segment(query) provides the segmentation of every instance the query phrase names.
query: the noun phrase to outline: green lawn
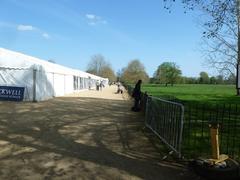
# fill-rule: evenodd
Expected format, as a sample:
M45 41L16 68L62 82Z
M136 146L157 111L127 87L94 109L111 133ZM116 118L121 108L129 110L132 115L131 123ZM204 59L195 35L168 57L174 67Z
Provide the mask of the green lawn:
M199 84L180 84L172 86L165 87L164 85L154 84L144 84L142 87L142 92L146 92L151 95L154 96L158 97L171 96L176 98L182 101L189 102L211 103L223 103L238 104L240 101L240 97L235 96L235 86L233 85L211 85L203 84L205 85Z
M236 133L240 131L240 97L235 95L235 85L218 85L182 84L165 87L164 85L148 84L142 84L142 92L146 92L150 95L167 99L181 101L184 105L184 124L182 150L184 156L191 158L201 155L205 157L211 157L209 125L210 122L216 122L220 123L221 127L219 131L220 133L220 148L222 153L228 154L235 158L240 158L240 133Z

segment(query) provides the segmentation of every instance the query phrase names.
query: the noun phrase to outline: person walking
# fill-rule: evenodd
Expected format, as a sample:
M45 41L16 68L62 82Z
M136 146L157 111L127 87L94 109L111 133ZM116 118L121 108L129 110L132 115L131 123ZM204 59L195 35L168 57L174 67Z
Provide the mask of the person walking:
M100 89L102 92L102 88L104 87L103 81L100 81Z
M96 82L96 90L99 91L100 84L98 79Z
M132 107L132 111L138 112L139 110L140 112L140 106L139 108L141 97L141 86L142 80L138 80L138 82L136 84L134 89L133 90L132 96L134 99L134 106Z
M120 94L119 93L123 94L123 87L121 83L119 82L117 82L117 90L116 94Z

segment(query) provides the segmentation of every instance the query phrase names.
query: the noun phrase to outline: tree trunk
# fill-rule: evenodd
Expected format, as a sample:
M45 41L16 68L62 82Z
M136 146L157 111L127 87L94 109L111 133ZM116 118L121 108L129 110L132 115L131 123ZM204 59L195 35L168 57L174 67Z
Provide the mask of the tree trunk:
M237 89L237 96L240 96L240 89Z
M237 23L238 31L238 43L237 41L238 45L237 60L236 75L236 89L237 93L236 93L238 97L240 94L240 75L239 71L240 57L240 12L239 14L240 8L240 0L237 0L237 21L238 25Z
M239 96L240 94L240 86L239 88L240 84L240 79L239 66L240 65L239 62L237 63L236 72L236 92L237 90L236 95ZM239 61L240 56L238 54L238 61ZM238 40L239 41L240 43L240 40Z

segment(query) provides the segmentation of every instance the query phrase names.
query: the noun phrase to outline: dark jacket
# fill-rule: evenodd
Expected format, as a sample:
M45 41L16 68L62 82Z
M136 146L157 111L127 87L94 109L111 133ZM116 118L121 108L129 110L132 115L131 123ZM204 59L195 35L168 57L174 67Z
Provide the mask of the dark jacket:
M140 99L141 95L141 83L138 82L135 86L134 91L133 89L132 97L134 97L136 99Z

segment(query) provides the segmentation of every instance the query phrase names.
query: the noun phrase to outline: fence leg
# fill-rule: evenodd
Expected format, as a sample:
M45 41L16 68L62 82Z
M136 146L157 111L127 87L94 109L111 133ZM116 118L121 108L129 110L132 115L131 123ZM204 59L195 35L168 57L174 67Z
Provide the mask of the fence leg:
M149 113L149 99L151 98L147 97L145 107L146 105L145 110L145 127L147 125L147 121Z

